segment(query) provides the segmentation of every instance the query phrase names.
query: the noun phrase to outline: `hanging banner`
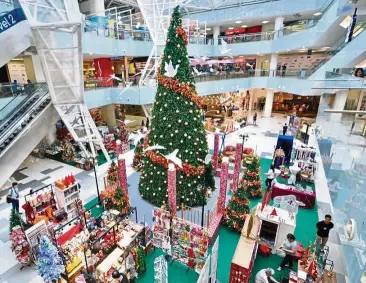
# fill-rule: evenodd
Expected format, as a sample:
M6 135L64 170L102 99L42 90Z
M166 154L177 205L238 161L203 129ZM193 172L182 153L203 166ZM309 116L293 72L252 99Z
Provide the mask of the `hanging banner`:
M172 238L173 258L174 259L189 267L193 269L198 273L200 273L205 264L207 258L207 254L209 238L207 229L180 218L174 216L172 227L173 234Z
M214 245L213 245L211 257L211 274L210 279L211 277L211 282L214 283L216 282L217 274L218 255L219 241L219 235L216 240Z
M170 212L156 207L154 207L153 210L153 221L152 230L153 234L152 243L155 247L163 249L166 254L171 255L171 248L169 232L170 230L170 216L171 218Z
M197 283L209 283L210 281L209 273L210 267L210 255L209 255L200 273L200 275L198 279ZM211 282L215 283L215 281L212 281L212 278L211 281Z
M349 26L348 26L345 42L351 42L352 40L354 29L357 21L357 17L356 12L357 14L357 8L356 8L352 17L352 20Z

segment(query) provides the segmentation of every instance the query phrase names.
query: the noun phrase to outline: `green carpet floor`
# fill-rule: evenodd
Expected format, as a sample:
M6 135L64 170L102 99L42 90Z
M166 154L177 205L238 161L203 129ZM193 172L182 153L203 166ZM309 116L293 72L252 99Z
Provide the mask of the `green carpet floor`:
M229 282L231 261L233 257L240 235L227 229L226 227L221 227L219 233L220 240L219 244L218 269L217 277L221 283L225 283ZM295 235L298 241L302 243L304 247L308 246L310 242L315 240L315 224L318 220L317 212L317 208L309 209L301 209L300 207L297 217L297 226L295 231ZM198 278L198 274L194 271L190 269L187 272L187 268L178 262L174 262L171 266L168 266L169 282L174 283L192 283L196 282ZM276 270L280 264L282 259L281 257L275 255L265 258L258 254L255 262L253 271L250 282L254 283L255 274L261 269L270 267ZM150 252L146 257L147 271L139 276L137 282L142 283L154 283L154 259L158 256L163 254L161 250L157 249L154 253ZM272 160L262 158L260 163L261 167L261 177L264 189L265 185L264 183L266 178L265 174L268 170ZM262 199L258 199L256 200L251 200L250 205L251 208L255 207ZM97 198L96 199L84 206L87 208L91 206L97 202ZM92 211L93 215L103 212L94 208ZM284 269L283 274L286 278L289 272ZM277 271L274 277L278 279L280 274Z
M102 206L97 207L96 205L98 202L98 197L97 197L92 200L84 205L84 207L87 211L88 210L91 208L91 213L94 218L98 218L104 211L104 206L100 205Z

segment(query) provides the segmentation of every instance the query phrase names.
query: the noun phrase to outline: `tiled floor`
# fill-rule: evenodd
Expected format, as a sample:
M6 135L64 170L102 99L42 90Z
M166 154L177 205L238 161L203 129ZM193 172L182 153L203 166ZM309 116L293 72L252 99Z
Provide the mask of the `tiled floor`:
M31 188L35 188L49 184L53 182L57 179L72 173L81 184L81 197L84 202L88 202L97 196L94 176L94 172L87 172L71 166L53 160L28 157L24 162L20 168L14 173L13 177L22 183L19 187L21 191L20 195L23 196L28 193ZM29 282L34 283L43 282L41 278L38 276L34 266L30 268L24 268L21 272L10 247L10 242L8 236L8 221L10 213L10 206L5 202L5 198L0 199L0 283L18 283ZM252 147L259 156L270 159L275 147L279 131L285 120L283 115L275 115L270 118L259 117L257 121L258 126L254 126L250 125L244 128L243 132L248 133L249 139L245 143L244 147ZM151 222L151 205L141 199L138 190L138 184L139 174L134 171L131 166L133 157L133 150L124 155L126 160L130 199L133 206L138 207L138 213L139 221ZM321 219L328 210L331 210L329 193L325 190L316 190L321 201L319 204L319 215ZM336 269L340 277L344 277L343 264L338 258L341 253L337 240L332 237L330 241L332 252L332 258L334 255L337 265ZM104 185L103 178L106 174L108 167L108 163L99 167L97 171L99 185L102 189ZM225 142L226 145L234 145L238 139L237 132L227 135ZM216 190L206 207L206 210L212 208L214 204L219 190ZM213 149L213 145L214 141L213 134L208 134L208 141L210 149ZM218 178L215 183L218 187Z

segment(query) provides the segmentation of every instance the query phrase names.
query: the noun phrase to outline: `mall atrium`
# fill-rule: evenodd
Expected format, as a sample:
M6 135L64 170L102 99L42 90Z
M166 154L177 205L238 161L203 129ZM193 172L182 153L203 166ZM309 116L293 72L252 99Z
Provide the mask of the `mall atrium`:
M0 283L77 282L197 283L366 283L366 85L364 79L366 68L366 0L0 0L0 7L0 221Z

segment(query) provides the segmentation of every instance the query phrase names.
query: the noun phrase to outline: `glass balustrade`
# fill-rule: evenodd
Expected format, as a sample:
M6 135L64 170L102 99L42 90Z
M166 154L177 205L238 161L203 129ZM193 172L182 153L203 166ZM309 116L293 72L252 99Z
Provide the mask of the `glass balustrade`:
M7 119L11 116L25 103L36 94L48 91L46 83L42 83L26 84L22 85L12 83L14 84L0 84L0 126L7 121Z

